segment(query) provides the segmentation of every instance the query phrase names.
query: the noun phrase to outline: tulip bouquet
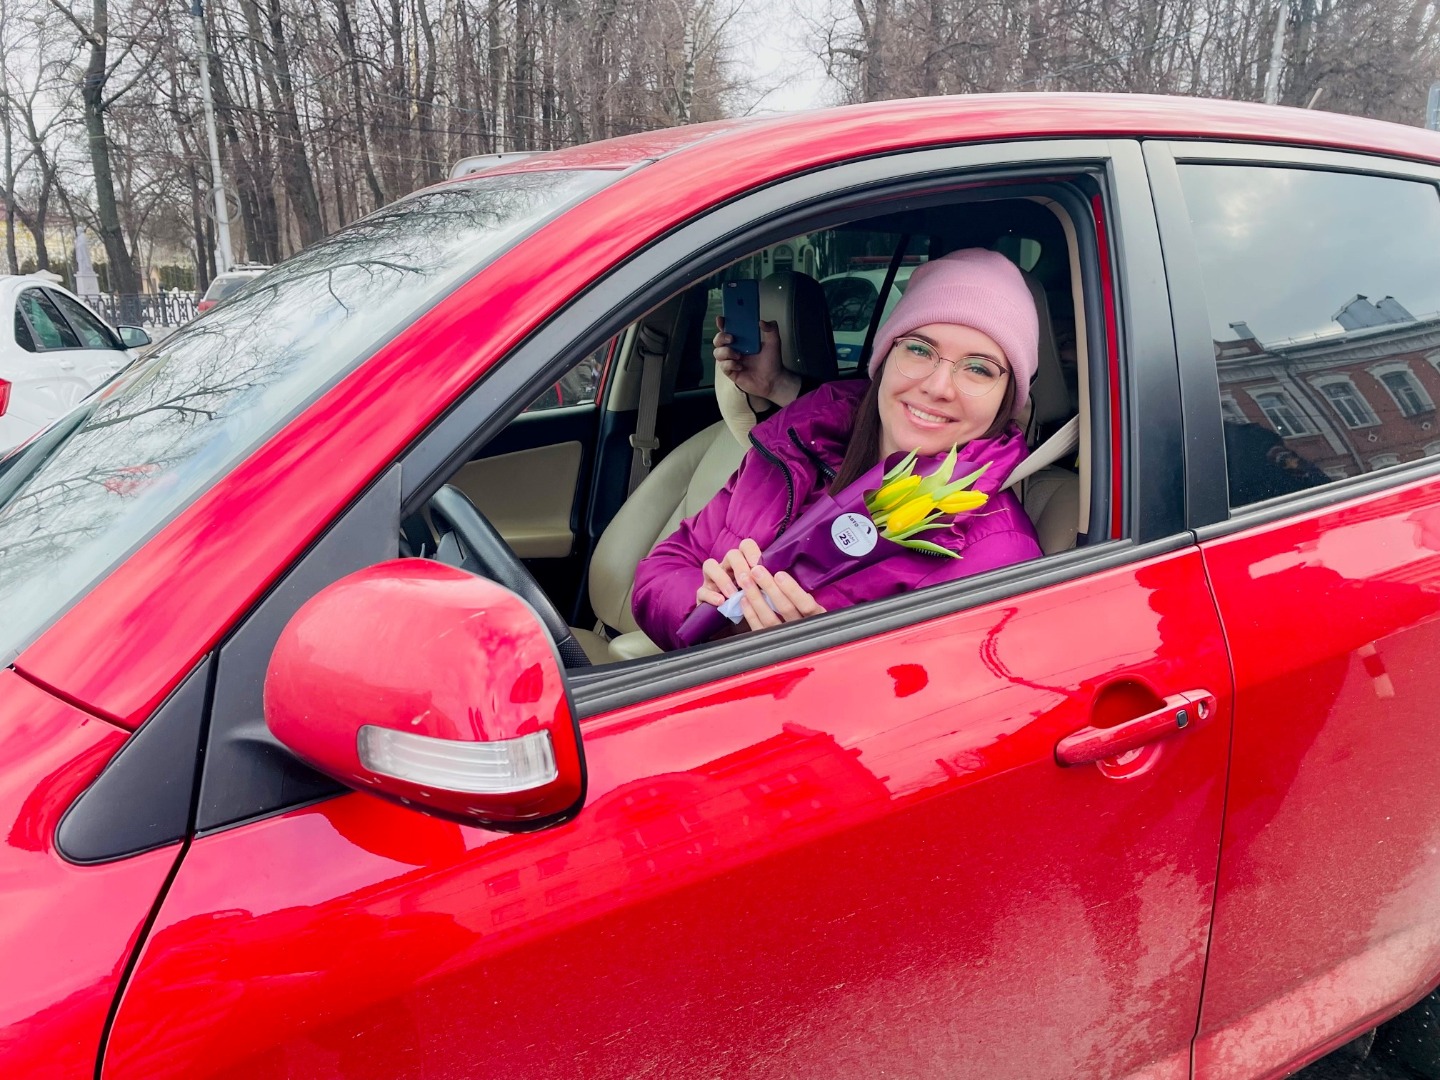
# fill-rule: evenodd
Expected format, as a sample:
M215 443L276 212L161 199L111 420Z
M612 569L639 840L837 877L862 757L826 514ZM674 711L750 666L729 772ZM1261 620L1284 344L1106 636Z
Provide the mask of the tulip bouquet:
M972 488L989 467L987 463L960 476L958 448L954 447L927 472L920 471L923 464L912 451L886 470L887 462L878 465L834 496L825 494L761 553L761 564L772 572L784 568L809 593L883 559L910 550L948 558L961 558L959 554L922 537L923 533L951 527L956 516L984 506L989 496ZM741 594L735 594L720 606L701 602L680 627L678 637L686 647L708 640L728 624L741 622Z

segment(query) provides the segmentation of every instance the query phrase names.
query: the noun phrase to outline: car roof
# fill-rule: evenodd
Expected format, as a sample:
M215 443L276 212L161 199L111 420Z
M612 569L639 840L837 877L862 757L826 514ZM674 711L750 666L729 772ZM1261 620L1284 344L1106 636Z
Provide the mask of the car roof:
M56 290L74 299L80 300L88 308L92 307L84 299L63 285L35 275L22 275L0 274L0 294L9 295L25 287L42 286Z
M784 144L813 130L816 137L832 137L848 127L865 128L919 122L929 129L943 116L951 138L958 142L1021 137L1106 136L1142 135L1155 137L1240 139L1372 152L1440 162L1440 133L1399 124L1325 112L1243 102L1148 95L1012 93L921 98L723 120L625 136L541 154L483 170L484 174L571 169L624 169L686 152L725 153L727 144L767 139Z

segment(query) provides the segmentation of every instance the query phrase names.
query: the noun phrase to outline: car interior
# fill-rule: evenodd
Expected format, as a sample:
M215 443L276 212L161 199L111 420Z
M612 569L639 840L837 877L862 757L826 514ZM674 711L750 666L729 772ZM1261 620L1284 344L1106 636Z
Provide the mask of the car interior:
M1039 366L1021 422L1032 454L1009 479L1034 524L1047 557L1108 536L1109 521L1091 523L1092 398L1096 367L1088 358L1082 279L1099 272L1083 266L1071 207L1086 203L999 191L992 197L906 209L788 238L763 248L688 286L632 322L603 348L583 359L448 479L449 500L463 494L529 572L571 631L561 650L568 667L633 661L659 652L633 621L630 608L636 566L649 550L718 492L747 451L757 405L721 374L717 379L711 349L724 281L753 277L760 282L760 316L779 327L783 363L811 384L863 376L865 355L902 270L966 246L996 249L1020 266L1036 302L1040 325ZM447 544L444 522L410 519L403 546L407 552L464 562Z

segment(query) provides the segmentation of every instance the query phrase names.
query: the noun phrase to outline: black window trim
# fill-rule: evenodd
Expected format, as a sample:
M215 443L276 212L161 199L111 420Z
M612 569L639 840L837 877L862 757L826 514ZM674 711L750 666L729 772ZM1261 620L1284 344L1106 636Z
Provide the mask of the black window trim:
M964 172L999 181L1049 180L1047 195L1063 194L1057 176L1093 172L1101 190L1120 344L1126 489L1122 514L1124 538L927 591L923 601L907 595L838 614L817 625L804 623L769 631L760 652L754 639L727 640L695 650L569 674L574 701L582 717L700 685L725 677L1158 554L1194 542L1183 529L1180 397L1158 234L1139 142L1128 139L1045 139L919 150L851 162L791 178L746 195L685 224L609 274L549 320L453 406L401 457L404 513L412 512L456 467L468 460L554 377L649 306L772 238L825 226L827 209L835 222L852 219L866 198L960 198L963 193L942 187ZM1092 455L1092 525L1097 506L1109 515L1108 434L1111 430L1108 394L1091 394L1098 454ZM1107 366L1108 347L1100 291L1089 281L1083 291L1092 365ZM1082 248L1081 275L1092 273L1095 264L1089 207L1071 208ZM1091 385L1109 388L1107 370Z
M1350 173L1431 184L1440 199L1440 166L1412 160L1354 151L1331 151L1281 145L1150 140L1142 144L1161 235L1179 363L1185 432L1186 521L1201 542L1440 475L1440 457L1421 459L1335 482L1309 491L1268 500L1230 511L1226 475L1222 406L1203 278L1178 171L1179 164L1220 164L1307 169L1313 171Z

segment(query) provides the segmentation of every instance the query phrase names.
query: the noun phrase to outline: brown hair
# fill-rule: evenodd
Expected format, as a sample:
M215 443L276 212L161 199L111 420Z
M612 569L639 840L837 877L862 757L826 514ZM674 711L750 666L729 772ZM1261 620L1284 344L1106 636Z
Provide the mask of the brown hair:
M881 426L878 407L879 389L887 361L882 361L857 409L852 428L852 434L843 459L829 490L830 494L836 494L855 481L878 462L880 452ZM1016 381L1013 371L1006 382L1001 403L991 424L981 438L992 438L998 436L1012 419L1016 395Z

